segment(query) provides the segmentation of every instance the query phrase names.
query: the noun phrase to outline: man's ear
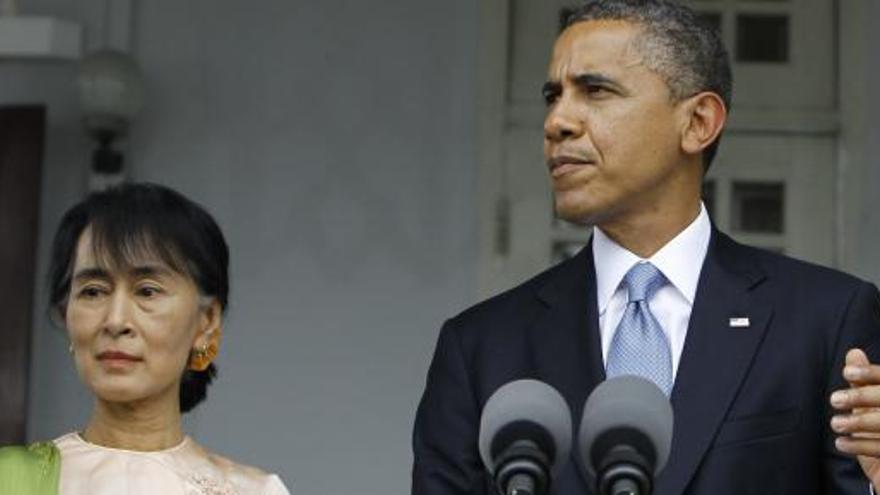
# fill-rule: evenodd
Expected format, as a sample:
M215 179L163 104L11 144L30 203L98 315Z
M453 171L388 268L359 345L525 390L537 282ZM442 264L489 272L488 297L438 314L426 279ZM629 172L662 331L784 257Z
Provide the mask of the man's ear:
M727 109L720 96L712 92L703 92L689 98L683 102L684 122L681 143L682 151L688 154L700 154L718 138L726 122L727 116Z

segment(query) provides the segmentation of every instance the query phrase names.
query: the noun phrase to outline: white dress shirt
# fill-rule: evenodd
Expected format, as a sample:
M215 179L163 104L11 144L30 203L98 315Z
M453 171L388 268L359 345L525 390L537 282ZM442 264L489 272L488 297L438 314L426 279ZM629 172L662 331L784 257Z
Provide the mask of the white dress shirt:
M644 259L627 250L612 240L598 228L593 229L593 254L596 273L597 295L603 361L607 366L607 356L614 333L624 313L628 299L627 290L620 284L627 272L637 263L648 261L661 271L670 283L657 291L647 302L652 313L663 328L671 348L673 383L676 377L699 279L711 235L711 225L705 206L701 204L701 211L694 221L650 258Z

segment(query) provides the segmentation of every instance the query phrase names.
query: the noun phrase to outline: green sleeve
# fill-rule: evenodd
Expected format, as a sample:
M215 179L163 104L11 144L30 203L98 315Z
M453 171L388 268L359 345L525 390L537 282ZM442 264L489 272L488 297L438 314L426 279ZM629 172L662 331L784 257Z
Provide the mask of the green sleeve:
M0 448L0 495L57 495L61 460L59 451L52 442L34 443L28 447L16 446Z

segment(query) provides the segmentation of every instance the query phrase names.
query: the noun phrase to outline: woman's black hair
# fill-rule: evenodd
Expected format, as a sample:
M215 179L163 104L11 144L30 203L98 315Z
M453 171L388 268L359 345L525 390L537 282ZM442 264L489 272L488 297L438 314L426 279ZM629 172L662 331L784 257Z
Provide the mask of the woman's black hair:
M210 214L197 204L170 188L152 183L127 183L102 191L93 193L67 211L62 220L53 240L49 270L50 308L58 317L64 315L71 286L71 280L78 242L84 231L89 228L94 251L98 259L112 267L130 266L145 255L156 256L174 270L193 279L202 296L215 298L225 312L228 302L228 248L220 228ZM188 412L206 398L208 386L216 375L216 366L212 364L204 371L184 370L180 391L180 412Z

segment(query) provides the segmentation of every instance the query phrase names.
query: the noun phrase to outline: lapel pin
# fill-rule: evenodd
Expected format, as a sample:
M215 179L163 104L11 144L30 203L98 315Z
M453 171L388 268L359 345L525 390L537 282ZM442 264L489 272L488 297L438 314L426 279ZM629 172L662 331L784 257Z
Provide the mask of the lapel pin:
M748 328L750 325L750 321L748 317L736 317L729 319L729 326L732 328Z

